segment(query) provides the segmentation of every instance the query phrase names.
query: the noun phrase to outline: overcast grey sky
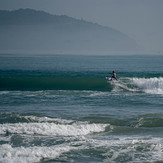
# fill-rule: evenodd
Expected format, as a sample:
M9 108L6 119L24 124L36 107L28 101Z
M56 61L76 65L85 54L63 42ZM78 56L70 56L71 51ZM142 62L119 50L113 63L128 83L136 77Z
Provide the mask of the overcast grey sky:
M163 53L163 0L0 0L0 10L11 10L21 8L30 8L34 9L41 10L54 14L61 15L67 15L75 18L84 19L88 21L94 22L98 23L102 25L113 27L126 34L137 41L137 43L141 45L148 51L159 52Z

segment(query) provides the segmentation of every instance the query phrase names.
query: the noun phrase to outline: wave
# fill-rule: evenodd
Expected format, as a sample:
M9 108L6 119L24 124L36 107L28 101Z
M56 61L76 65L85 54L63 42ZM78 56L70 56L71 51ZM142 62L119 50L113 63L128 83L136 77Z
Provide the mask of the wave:
M0 82L0 89L3 94L7 90L90 90L97 91L118 92L143 92L149 94L163 94L163 78L161 77L144 78L130 77L123 77L118 79L118 81L110 82L111 81L106 81L105 78L70 78L66 77L61 78L55 77L1 77Z
M71 124L75 121L71 120L68 120L56 118L45 117L32 115L21 115L17 113L0 113L0 124L9 123L49 123L64 124Z
M82 122L78 121L68 120L53 118L44 117L30 116L22 116L18 114L9 114L8 117L9 123L7 120L0 124L0 133L1 135L16 134L22 134L35 135L33 134L50 136L52 135L55 136L82 136L105 131L105 128L110 124L98 124L86 122ZM12 119L17 120L12 123L14 121L10 120ZM2 114L1 116L8 115L6 114Z
M14 124L0 124L0 134L22 134L35 135L33 134L41 135L45 135L52 136L50 135L57 136L82 136L87 135L92 133L105 131L105 129L106 125L102 124L80 124L76 123L71 125L67 125L50 123L16 123Z
M152 127L163 127L163 115L161 114L145 114L147 115L143 115L138 118L137 117L137 122L134 124L132 125L136 128L145 127L151 128L150 127L154 128Z
M144 127L148 128L159 127L163 127L163 115L161 114L147 114L139 116L137 118L125 119L126 120L119 119L111 119L107 117L92 116L84 117L82 118L87 121L78 121L70 119L68 120L69 119L52 118L43 116L27 115L22 115L15 113L0 113L0 134L4 135L7 134L23 134L34 135L32 134L44 135L51 136L49 135L60 136L81 136L88 135L94 133L109 131L113 132L120 128L123 129L128 128L130 132L131 128L132 129Z
M104 124L102 123L109 124L109 126L105 129L110 129L107 131L116 131L117 133L117 129L121 129L121 132L124 129L130 129L127 131L131 131L131 129L135 130L136 128L140 128L144 127L150 129L148 128L152 128L163 127L163 114L143 114L145 115L141 115L135 118L124 119L114 119L103 116L102 117L96 116L90 116L82 118L85 120L89 120L92 123L97 123Z
M154 129L161 133L163 132L159 129L163 127L163 115L161 114L147 114L139 116L135 118L127 119L124 120L120 119L111 119L107 117L88 117L82 118L86 120L87 121L80 121L63 119L55 118L43 117L33 116L35 115L25 116L21 115L12 113L11 114L6 113L8 114L3 113L5 114L0 114L1 119L4 122L0 124L0 135L5 135L7 136L15 134L26 135L54 136L67 137L78 137L85 136L97 133L113 133L120 134L125 133L129 134L134 132L135 134L140 132L150 132L154 134L153 131ZM8 120L4 120L3 118L6 114ZM13 122L11 119L18 120Z

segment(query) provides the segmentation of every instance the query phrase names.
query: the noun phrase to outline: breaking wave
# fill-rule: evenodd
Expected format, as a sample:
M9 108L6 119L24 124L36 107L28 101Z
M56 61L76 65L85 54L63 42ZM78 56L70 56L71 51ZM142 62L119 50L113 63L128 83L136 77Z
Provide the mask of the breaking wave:
M140 78L136 77L133 78L129 77L123 77L118 79L118 81L106 81L105 78L63 78L43 77L5 77L0 79L0 89L3 94L6 90L88 90L97 91L118 92L142 92L150 94L163 94L163 77Z
M20 123L10 123L0 124L0 133L1 135L8 134L26 134L31 135L35 134L37 135L41 135L52 136L50 135L57 136L82 136L94 133L103 132L108 125L104 124L97 124L93 123L91 124L88 122L84 122L74 121L74 122L70 120L58 119L45 117L27 116L20 116L18 120L18 117L17 119ZM22 122L22 119L26 120L29 122Z
M117 92L121 91L136 92L142 92L150 94L163 94L163 79L162 77L158 78L154 77L155 78L122 78L118 81L120 82L114 82L114 87L113 91Z
M131 82L141 90L146 93L155 94L163 94L163 78L134 78L130 80L133 81Z

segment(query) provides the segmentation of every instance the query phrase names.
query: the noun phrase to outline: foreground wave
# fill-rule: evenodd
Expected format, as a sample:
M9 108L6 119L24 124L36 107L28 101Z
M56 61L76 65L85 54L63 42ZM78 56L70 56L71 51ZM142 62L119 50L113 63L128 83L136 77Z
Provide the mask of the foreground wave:
M74 160L77 162L91 162L90 158L85 156L91 152L93 161L103 160L103 162L153 162L163 160L163 141L162 137L149 136L149 134L142 136L136 133L144 132L149 133L149 130L153 131L155 128L158 132L163 126L162 119L162 115L152 114L142 115L136 118L125 120L123 122L119 120L111 120L106 123L105 119L100 123L90 120L94 117L89 117L89 121L83 121L70 120L29 115L27 116L14 113L1 113L0 118L7 117L8 121L6 123L0 124L0 162L4 163L7 162L11 163L16 162L25 163L32 162L69 162ZM12 124L13 118L15 122Z

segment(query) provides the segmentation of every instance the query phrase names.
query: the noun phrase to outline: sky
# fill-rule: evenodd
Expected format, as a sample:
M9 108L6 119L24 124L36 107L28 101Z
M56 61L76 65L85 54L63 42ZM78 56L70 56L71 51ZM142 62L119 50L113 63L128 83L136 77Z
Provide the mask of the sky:
M73 18L82 19L96 23L114 28L126 34L133 39L135 39L138 44L143 47L145 51L152 53L159 53L163 54L163 0L0 0L0 10L13 10L21 8L28 8L46 11L46 12L57 15L65 15L73 17Z

